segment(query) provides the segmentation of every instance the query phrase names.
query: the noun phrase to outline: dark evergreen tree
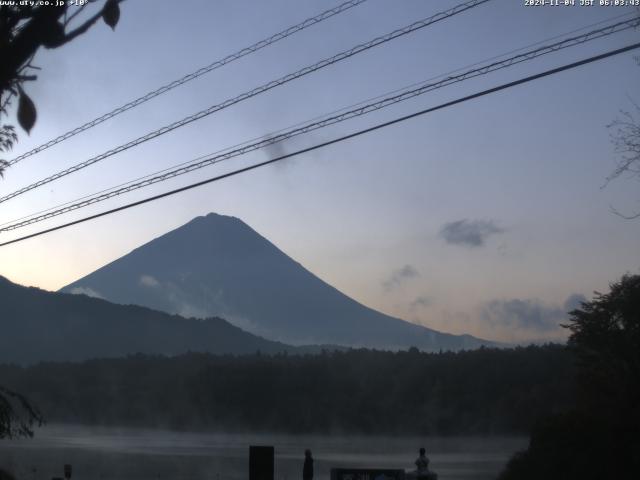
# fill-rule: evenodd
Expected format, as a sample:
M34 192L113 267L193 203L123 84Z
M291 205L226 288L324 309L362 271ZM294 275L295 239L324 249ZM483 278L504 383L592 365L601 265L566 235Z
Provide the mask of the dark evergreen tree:
M569 346L577 362L577 394L574 409L561 415L552 416L539 423L532 431L529 448L512 459L500 480L554 479L573 480L595 480L604 478L635 479L640 471L640 337L640 275L626 275L612 285L609 294L596 293L593 300L570 313L570 322L567 326L571 331Z

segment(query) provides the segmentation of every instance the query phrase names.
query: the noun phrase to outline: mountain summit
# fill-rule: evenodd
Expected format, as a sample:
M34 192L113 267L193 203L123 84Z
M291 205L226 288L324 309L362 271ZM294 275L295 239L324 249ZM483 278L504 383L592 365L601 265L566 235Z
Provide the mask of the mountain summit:
M212 213L194 220L136 249L124 256L63 288L63 292L88 294L122 304L134 304L189 317L219 316L248 331L271 339L296 344L331 344L394 349L415 346L424 350L458 350L492 344L467 335L452 335L439 332L382 314L355 301L311 273L239 219Z

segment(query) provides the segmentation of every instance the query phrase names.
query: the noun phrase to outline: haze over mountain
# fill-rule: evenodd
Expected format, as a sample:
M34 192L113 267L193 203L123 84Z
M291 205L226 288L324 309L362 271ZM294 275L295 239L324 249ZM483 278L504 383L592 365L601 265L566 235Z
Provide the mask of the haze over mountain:
M236 217L211 214L198 218L136 249L124 256L63 288L63 292L88 294L122 304L136 304L175 314L199 317L219 316L248 331L267 338L293 344L331 344L395 349L413 346L430 351L442 349L457 350L493 344L467 335L453 335L442 333L386 315L360 304L318 278Z
M77 361L94 358L119 357L137 353L176 355L190 351L199 352L243 354L257 352L273 353L298 349L249 334L219 318L211 318L204 320L184 318L138 306L125 306L86 296L51 292L15 284L0 275L0 363L14 363L25 364L43 361Z

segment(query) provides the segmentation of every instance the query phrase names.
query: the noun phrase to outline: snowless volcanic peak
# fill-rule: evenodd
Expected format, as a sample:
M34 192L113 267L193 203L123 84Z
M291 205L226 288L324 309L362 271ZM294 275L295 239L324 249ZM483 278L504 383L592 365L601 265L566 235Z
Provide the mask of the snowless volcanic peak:
M97 296L120 304L134 304L189 317L219 316L248 331L270 339L295 344L330 344L394 349L414 346L426 350L454 350L472 348L491 343L466 335L445 334L386 315L358 303L311 273L238 218L211 213L200 217L143 245L122 257L65 287L63 291Z

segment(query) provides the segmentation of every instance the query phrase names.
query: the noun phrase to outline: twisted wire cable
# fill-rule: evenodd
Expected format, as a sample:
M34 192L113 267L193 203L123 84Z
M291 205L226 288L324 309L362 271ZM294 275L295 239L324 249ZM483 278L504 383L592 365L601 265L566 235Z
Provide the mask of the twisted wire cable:
M331 9L325 11L313 17L308 18L302 22L286 29L227 56L156 89L119 107L42 144L27 152L22 154L7 163L13 165L28 157L36 154L106 121L171 90L232 62L262 49L343 12L361 4L369 0L349 0Z
M215 105L151 132L82 162L10 193L0 198L0 204L27 192L92 165L114 155L210 115L216 112L282 85L380 45L421 29L483 4L492 0L471 0L427 18L423 19L362 44L289 74L255 88L240 95Z
M52 218L142 188L254 151L276 143L282 142L297 136L376 111L440 88L483 75L534 59L544 55L637 27L640 22L638 17L610 25L573 37L467 71L458 75L449 76L439 81L423 85L347 111L337 115L330 116L319 121L311 122L299 127L290 129L276 135L269 136L253 143L242 144L238 148L234 147L195 159L172 170L167 169L154 176L148 176L139 181L108 191L99 193L82 200L31 218L0 227L0 233L20 228Z
M635 43L624 47L548 70L500 85L406 115L345 135L258 163L244 167L169 191L104 211L63 224L0 243L0 247L24 241L28 239L63 229L155 201L241 174L299 155L330 146L394 125L440 110L533 81L552 75L582 66L640 48L640 43Z
M449 76L467 69L511 55L551 41L559 39L621 18L635 16L633 12L622 13L561 34L555 35L515 49L479 61L407 86L390 91L349 105L333 111L296 124L268 134L253 138L234 145L200 157L150 173L108 188L67 201L63 203L28 214L21 217L0 223L0 227L13 223L83 200L92 196L110 191L170 170L202 159L210 155L220 153L252 142L266 136L270 137L294 127L351 109L356 107L417 86L433 80Z

